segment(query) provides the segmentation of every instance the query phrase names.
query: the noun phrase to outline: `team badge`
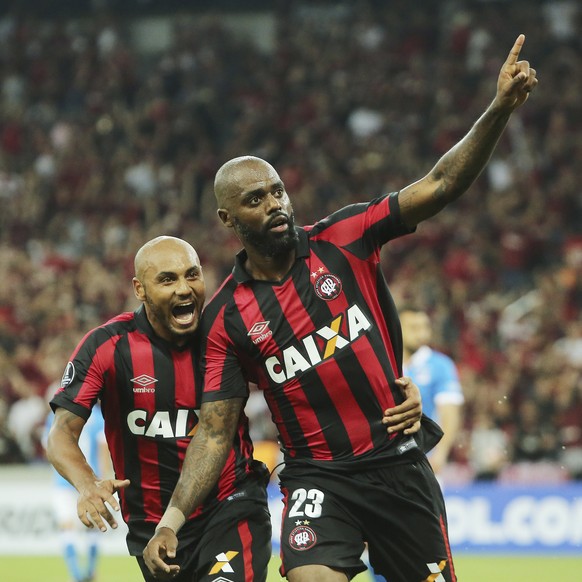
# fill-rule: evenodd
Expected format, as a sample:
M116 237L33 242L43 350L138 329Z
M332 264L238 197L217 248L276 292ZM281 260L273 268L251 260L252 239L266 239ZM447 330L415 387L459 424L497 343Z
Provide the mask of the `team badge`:
M304 551L313 547L317 541L317 537L314 531L309 527L303 525L293 529L289 536L289 543L292 549L299 551Z
M315 290L318 297L326 301L330 301L338 297L342 290L342 284L340 279L334 274L327 273L318 277L314 285Z
M69 361L66 367L61 380L61 387L66 388L73 381L75 374L75 368L73 362Z

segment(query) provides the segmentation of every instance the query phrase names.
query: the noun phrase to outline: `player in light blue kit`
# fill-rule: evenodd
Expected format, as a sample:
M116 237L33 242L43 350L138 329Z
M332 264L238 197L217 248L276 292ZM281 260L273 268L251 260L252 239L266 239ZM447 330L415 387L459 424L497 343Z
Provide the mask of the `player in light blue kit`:
M99 552L98 537L100 533L98 529L89 529L82 525L77 516L77 505L78 491L52 468L54 489L53 502L53 507L58 526L63 555L69 574L73 582L90 582L94 580ZM87 461L97 475L104 477L110 472L111 466L104 431L104 420L98 403L93 409L92 413L84 427L79 440L79 445ZM55 416L51 411L47 417L44 438L44 444ZM86 555L84 567L82 557ZM52 396L53 390L48 389Z
M410 305L406 305L399 309L403 340L403 375L410 377L420 390L424 413L438 423L445 435L429 455L429 460L437 478L444 467L461 428L461 415L464 398L456 366L450 357L430 347L432 331L430 319L426 311Z

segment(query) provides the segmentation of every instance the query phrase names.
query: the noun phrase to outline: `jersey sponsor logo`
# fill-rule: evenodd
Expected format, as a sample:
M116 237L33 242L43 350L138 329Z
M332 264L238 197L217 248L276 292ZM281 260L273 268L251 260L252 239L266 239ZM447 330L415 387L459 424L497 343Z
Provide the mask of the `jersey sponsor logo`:
M257 322L253 324L247 335L251 337L254 345L260 343L272 335L272 331L268 328L270 321L266 320L268 321Z
M61 380L61 387L66 388L73 381L75 374L75 369L73 361L69 361L66 367Z
M134 384L133 389L133 393L155 393L155 384L158 380L146 374L142 374L130 380Z
M171 413L170 411L156 411L153 415L142 409L137 409L130 412L127 416L127 425L132 434L155 439L172 439L190 437L195 434L198 424L198 418L194 411L190 409L179 409Z
M321 299L328 301L335 299L339 296L342 290L342 284L340 279L334 274L327 273L322 275L315 281L314 286L317 296Z
M303 525L294 528L289 535L289 544L291 548L297 551L304 551L313 547L317 542L317 537L313 529L307 526Z
M296 345L292 345L282 350L281 354L271 356L265 360L265 366L268 374L272 381L278 384L283 383L295 377L298 372L305 372L331 357L338 351L348 346L369 329L372 325L357 304L348 308L346 312L335 317L329 325L324 326L300 340ZM346 329L340 333L342 326Z
M216 562L209 572L209 575L213 575L219 573L219 572L234 573L234 570L230 563L230 561L240 553L237 551L228 551L226 552L222 552L215 556Z
M430 563L426 565L431 573L423 582L445 582L445 578L443 577L441 573L446 566L447 562L446 560L443 560L437 564L438 563Z

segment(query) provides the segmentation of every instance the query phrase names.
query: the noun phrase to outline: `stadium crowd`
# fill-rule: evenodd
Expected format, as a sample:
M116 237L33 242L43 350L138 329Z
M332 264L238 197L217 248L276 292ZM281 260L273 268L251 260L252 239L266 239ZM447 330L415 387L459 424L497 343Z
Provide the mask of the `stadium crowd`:
M33 13L7 12L0 21L0 463L41 461L40 437L47 409L44 393L61 376L70 351L86 331L123 309L136 308L130 284L135 250L148 239L163 233L185 238L197 248L204 268L209 297L231 268L238 243L216 218L212 187L215 170L230 157L250 153L273 162L293 196L297 223L306 224L345 203L366 200L419 179L468 128L485 106L499 66L518 33L527 34L523 55L537 68L540 85L528 103L514 117L494 158L469 194L411 235L386 246L383 257L384 271L397 303L413 300L427 306L436 328L435 345L457 361L465 394L464 429L453 453L454 469L472 479L582 479L582 199L577 178L582 156L582 76L582 10L576 1L429 1L411 11L404 0L386 2L274 3L272 27L257 31L263 42L232 31L217 14L177 14L171 18L171 44L160 53L140 51L132 41L130 17L101 12L76 20L36 18Z

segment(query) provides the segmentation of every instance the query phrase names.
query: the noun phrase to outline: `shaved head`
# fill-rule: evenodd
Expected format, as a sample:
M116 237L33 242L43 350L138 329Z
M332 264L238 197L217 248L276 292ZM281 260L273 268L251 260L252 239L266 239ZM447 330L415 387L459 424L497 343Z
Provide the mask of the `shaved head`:
M247 253L247 268L252 268L262 262L277 263L281 272L286 271L292 263L298 236L294 223L293 208L283 182L274 167L263 159L253 156L241 156L230 160L220 167L215 177L214 190L218 205L217 213L224 226L231 228L242 243ZM258 267L254 272L254 276L258 276Z
M134 261L134 267L135 277L141 281L143 281L147 270L157 265L159 256L168 253L179 251L184 254L196 257L196 262L198 262L197 254L194 248L190 244L183 240L172 236L159 236L147 242L137 251Z
M265 176L276 177L278 178L278 174L271 164L260 158L253 156L241 156L228 161L220 167L215 177L214 187L214 191L217 202L219 208L227 207L229 198L240 193L243 181L246 182L258 182L264 180Z
M133 281L134 292L137 299L143 303L148 321L158 336L179 346L184 345L197 329L205 298L205 284L199 258L194 248L184 240L169 236L161 236L151 240L143 245L136 254L134 262L135 274Z

